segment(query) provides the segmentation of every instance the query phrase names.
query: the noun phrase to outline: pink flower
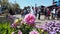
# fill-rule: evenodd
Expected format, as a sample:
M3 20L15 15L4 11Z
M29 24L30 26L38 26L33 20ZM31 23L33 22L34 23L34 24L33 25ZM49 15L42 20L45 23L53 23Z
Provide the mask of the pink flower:
M13 34L14 34L14 32L10 33Z
M30 34L39 34L39 32L35 30L34 30L30 32L28 33Z
M32 14L27 14L24 19L24 21L28 24L34 24L35 20L35 16Z
M12 27L16 28L18 26L16 25L18 24L14 23L13 22Z
M18 34L22 34L22 33L19 29Z
M20 23L20 25L27 24L22 20Z

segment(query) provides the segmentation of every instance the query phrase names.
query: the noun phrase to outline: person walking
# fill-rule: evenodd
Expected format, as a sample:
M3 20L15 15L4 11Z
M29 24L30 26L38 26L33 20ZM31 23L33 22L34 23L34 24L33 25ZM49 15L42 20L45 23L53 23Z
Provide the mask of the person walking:
M48 20L50 20L50 15L51 11L48 9L50 8L47 9L48 13L47 11Z
M11 8L9 11L10 15L15 15L15 13Z
M49 20L50 20L50 16L51 10L50 12L49 8L47 8L47 13L46 11L47 14L46 15L48 19Z
M35 13L35 10L33 6L30 13L34 15L35 15L36 11Z
M44 14L45 18L44 16L45 20L47 17L47 8L45 8L44 10Z
M54 7L52 12L51 10L52 17L50 18L55 19L55 17L56 13L54 12L56 12L55 9Z
M57 20L59 20L60 18L60 9L58 9L57 14Z
M29 13L26 14L29 14L31 10L30 8L27 8L27 12Z
M38 11L38 7L35 7L35 13L36 11L35 15L37 18Z
M39 7L38 12L38 20L40 20L40 15L41 17L40 13L41 15L41 9Z

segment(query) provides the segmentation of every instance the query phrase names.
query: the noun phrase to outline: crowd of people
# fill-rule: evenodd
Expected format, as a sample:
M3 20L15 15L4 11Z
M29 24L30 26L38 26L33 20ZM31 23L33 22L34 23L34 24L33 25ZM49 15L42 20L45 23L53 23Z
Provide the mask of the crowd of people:
M31 8L23 9L22 16L23 14L23 16L30 13L36 16L36 18L37 16L40 21L41 14L42 15L46 16L43 18L50 20L51 19L55 20L55 19L59 20L60 18L60 8L54 7L53 6L52 11L50 8L46 7L42 8L36 7L29 7ZM51 17L51 18L50 19L50 17Z
M50 19L54 20L56 19L59 20L60 18L60 6L59 8L55 7L52 7L52 9L47 7L30 7L26 8L26 7L22 10L21 14L22 16L26 16L25 15L30 13L36 16L34 17L38 17L38 20L40 20L40 18L43 14L45 17L43 18L50 20ZM10 10L9 11L10 15L14 15L15 14L14 11ZM51 17L52 18L50 18L50 17Z

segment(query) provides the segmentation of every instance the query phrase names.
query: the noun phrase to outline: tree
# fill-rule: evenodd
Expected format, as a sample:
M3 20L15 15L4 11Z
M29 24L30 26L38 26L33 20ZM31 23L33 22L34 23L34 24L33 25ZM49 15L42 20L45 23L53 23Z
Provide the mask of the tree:
M14 6L16 8L20 8L19 4L17 3L15 3Z
M2 5L2 9L3 11L11 9L12 10L14 10L18 8L19 9L20 9L20 7L18 3L12 4L14 3L9 3L8 0L1 0L0 3ZM19 11L20 10L18 10L18 11Z
M7 6L9 2L7 1L9 0L1 0L1 4L2 8L3 11L9 7Z

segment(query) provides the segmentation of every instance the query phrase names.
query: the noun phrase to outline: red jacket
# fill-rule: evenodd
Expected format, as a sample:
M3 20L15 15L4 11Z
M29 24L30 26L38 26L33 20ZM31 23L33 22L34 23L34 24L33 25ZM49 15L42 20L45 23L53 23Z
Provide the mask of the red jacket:
M51 12L50 11L46 12L50 15Z

